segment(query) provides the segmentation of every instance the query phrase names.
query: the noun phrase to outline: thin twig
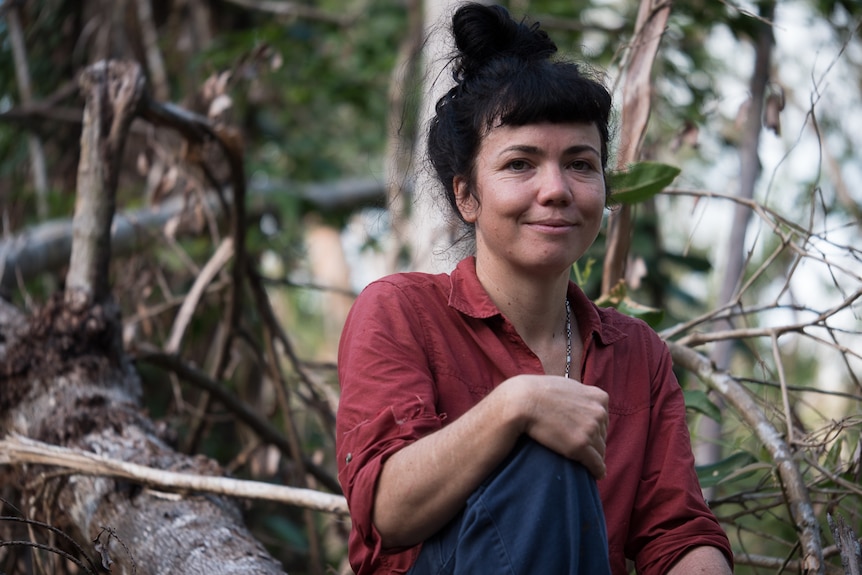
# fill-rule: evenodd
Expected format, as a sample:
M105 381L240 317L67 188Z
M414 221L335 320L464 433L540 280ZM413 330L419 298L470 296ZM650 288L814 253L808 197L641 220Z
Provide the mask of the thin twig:
M685 346L668 342L674 363L693 373L710 388L718 392L727 403L735 408L744 421L769 452L775 464L790 514L797 526L803 554L802 564L805 572L822 574L824 569L823 554L819 525L810 500L809 492L793 452L756 403L749 392L727 373L717 370L708 358Z
M173 354L179 351L182 338L198 304L206 289L233 255L233 242L231 238L226 238L219 247L198 275L191 289L184 299L181 307L174 321L169 339L165 347L166 353Z
M291 457L290 443L282 433L245 403L228 391L225 386L215 381L201 371L185 362L179 356L167 354L149 346L141 346L134 350L136 360L141 361L170 370L186 381L208 392L265 440L279 448L287 457ZM335 493L341 493L341 487L337 480L310 459L305 458L303 462L309 472L326 488Z

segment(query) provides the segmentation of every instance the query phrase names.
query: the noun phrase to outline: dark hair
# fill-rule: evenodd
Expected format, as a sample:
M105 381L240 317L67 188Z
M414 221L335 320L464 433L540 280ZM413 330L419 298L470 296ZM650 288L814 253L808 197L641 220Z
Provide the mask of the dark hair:
M452 19L452 28L456 49L452 62L455 84L437 103L427 136L428 155L454 212L463 221L454 193L453 180L455 176L465 177L472 190L474 161L483 136L494 126L520 126L543 122L560 123L571 122L593 124L598 128L601 141L601 160L603 169L607 168L611 95L601 82L585 75L576 63L551 58L557 51L556 45L538 23L516 22L504 7L469 3L458 8Z

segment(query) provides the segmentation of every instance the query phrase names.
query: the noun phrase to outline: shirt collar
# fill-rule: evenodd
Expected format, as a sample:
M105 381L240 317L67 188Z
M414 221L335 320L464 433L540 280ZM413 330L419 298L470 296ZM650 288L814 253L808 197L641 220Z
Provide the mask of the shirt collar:
M479 281L476 271L475 256L470 256L460 261L450 275L450 291L448 303L450 307L468 316L479 319L486 319L501 314ZM574 317L577 318L579 329L584 336L593 334L604 344L611 344L623 338L627 335L607 321L609 311L596 306L576 284L569 282L568 295Z
M492 317L501 313L481 284L476 273L476 267L475 256L469 256L459 262L450 275L450 285L449 306L466 315L474 318L483 319Z

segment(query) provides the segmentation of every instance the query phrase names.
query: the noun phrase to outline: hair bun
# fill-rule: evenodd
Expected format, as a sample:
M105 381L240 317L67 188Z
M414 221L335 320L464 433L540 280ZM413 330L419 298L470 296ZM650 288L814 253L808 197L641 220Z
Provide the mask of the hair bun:
M523 21L516 23L505 8L472 3L460 7L453 16L452 30L456 46L460 54L454 72L456 79L460 80L472 76L477 71L495 59L505 57L512 57L527 60L538 60L547 58L557 51L557 47L545 31L540 29L538 23L529 25Z

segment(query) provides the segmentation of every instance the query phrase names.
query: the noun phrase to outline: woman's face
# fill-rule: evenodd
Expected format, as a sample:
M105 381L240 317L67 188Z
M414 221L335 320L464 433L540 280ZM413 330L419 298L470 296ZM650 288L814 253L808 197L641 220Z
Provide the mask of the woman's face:
M475 189L472 194L465 179L456 177L454 181L456 197L464 219L476 226L476 257L482 264L508 267L514 271L557 274L565 271L582 256L597 236L601 224L605 200L605 186L600 153L601 142L598 130L593 124L568 123L562 124L541 123L522 126L501 126L491 129L482 140L475 162L474 175Z

